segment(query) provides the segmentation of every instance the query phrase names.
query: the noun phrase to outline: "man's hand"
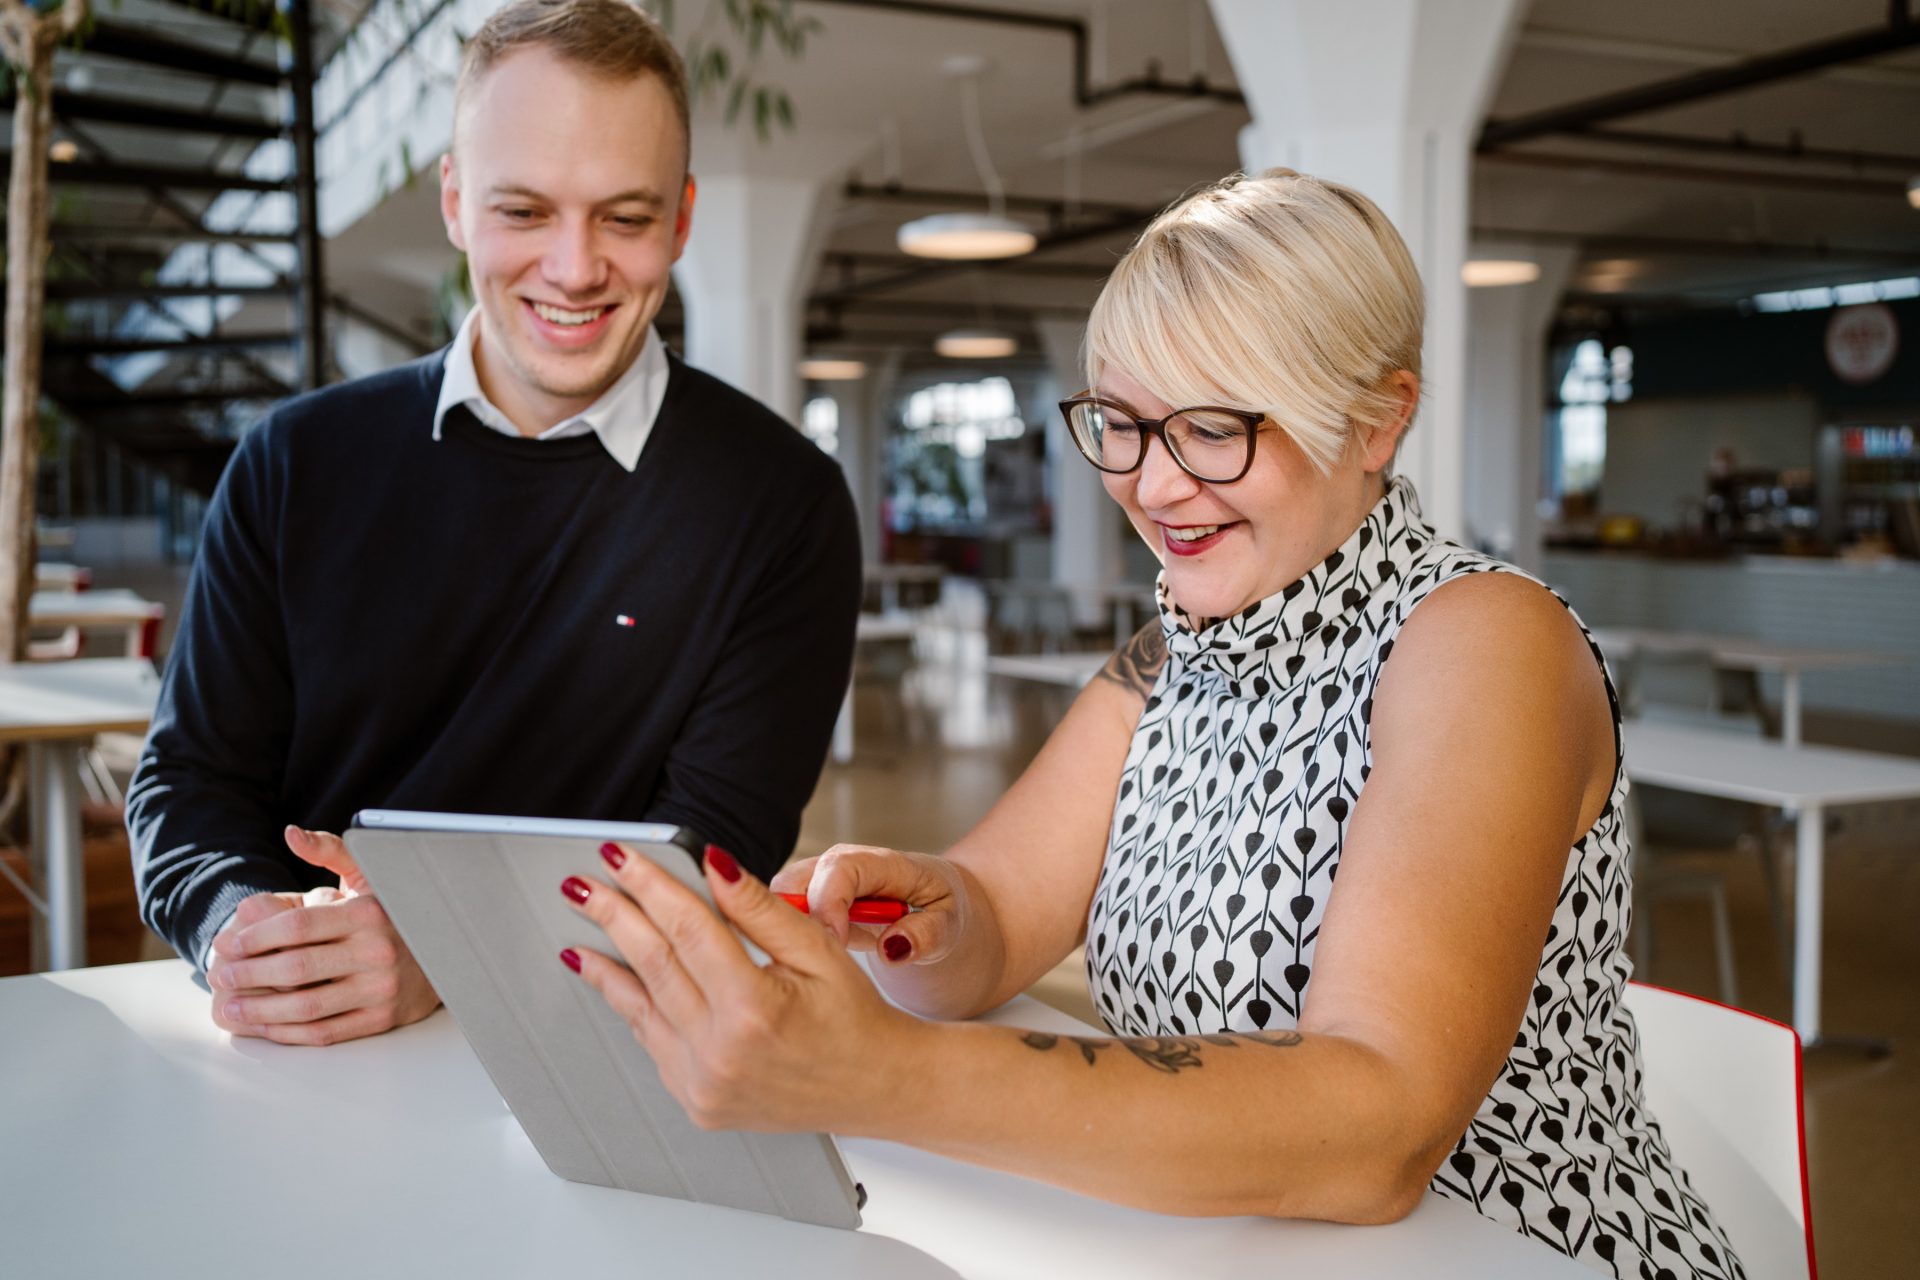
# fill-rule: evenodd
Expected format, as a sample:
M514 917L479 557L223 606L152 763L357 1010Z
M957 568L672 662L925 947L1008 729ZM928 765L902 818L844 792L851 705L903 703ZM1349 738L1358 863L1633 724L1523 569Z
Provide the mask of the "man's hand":
M288 827L288 847L302 859L340 875L343 889L321 888L302 894L261 894L244 900L228 925L216 936L207 975L214 994L214 1022L234 1034L257 1036L288 1044L329 1044L381 1033L425 1018L440 1002L338 836Z

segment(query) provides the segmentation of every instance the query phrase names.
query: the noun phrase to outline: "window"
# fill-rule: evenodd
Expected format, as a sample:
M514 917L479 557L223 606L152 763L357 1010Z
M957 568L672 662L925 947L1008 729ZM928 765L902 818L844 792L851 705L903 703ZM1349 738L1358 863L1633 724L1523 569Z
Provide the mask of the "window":
M1590 337L1578 343L1559 388L1558 434L1559 440L1556 494L1597 492L1604 471L1606 452L1607 404L1626 402L1632 396L1633 350L1619 344L1608 351L1599 339Z
M806 402L803 408L801 426L802 432L824 452L831 456L837 456L839 421L839 403L830 396L816 396Z
M974 526L988 516L986 455L992 446L1023 437L1027 431L1013 386L1005 376L994 376L971 382L943 382L921 388L908 395L901 410L902 431L894 438L891 519L896 530Z

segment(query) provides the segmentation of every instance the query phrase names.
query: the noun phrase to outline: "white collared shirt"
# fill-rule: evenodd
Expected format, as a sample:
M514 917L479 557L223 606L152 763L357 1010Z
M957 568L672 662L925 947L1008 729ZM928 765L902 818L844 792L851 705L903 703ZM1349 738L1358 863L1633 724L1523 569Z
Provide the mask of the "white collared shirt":
M666 391L670 370L665 347L656 330L650 325L640 353L620 378L589 407L535 436L541 441L567 438L592 432L623 469L632 472L649 437ZM465 405L483 425L507 435L520 436L521 432L486 396L480 385L473 354L481 311L476 307L467 314L446 357L443 380L433 418L433 439L440 440L444 416L453 407Z

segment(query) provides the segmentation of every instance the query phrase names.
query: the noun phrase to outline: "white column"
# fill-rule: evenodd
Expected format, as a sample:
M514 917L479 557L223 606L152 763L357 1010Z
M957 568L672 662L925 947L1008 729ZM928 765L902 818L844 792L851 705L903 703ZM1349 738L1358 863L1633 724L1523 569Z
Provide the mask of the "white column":
M1099 478L1099 472L1084 460L1071 440L1058 412L1047 414L1047 446L1053 493L1052 580L1070 587L1095 587L1116 582L1122 577L1119 517ZM1085 326L1082 318L1038 317L1035 322L1060 399L1083 389L1085 374L1080 352ZM1074 594L1075 625L1091 627L1105 621L1108 606L1093 592Z
M1444 535L1459 536L1463 529L1466 378L1466 297L1458 276L1466 249L1471 147L1521 18L1520 0L1211 0L1213 14L1255 118L1241 136L1242 164L1250 171L1281 165L1355 186L1376 202L1395 224L1408 245L1426 287L1427 317L1423 361L1426 403L1401 449L1398 468L1418 485L1425 513Z
M889 408L899 364L898 352L889 352L883 359L869 361L866 376L861 380L832 384L832 394L839 411L838 456L857 510L864 561L876 564L881 558L881 506L885 488L885 454L889 424Z
M1541 266L1540 278L1530 284L1469 289L1469 355L1465 420L1464 537L1536 575L1543 563L1538 505L1546 423L1544 375L1546 334L1577 251L1567 247L1474 241L1473 257L1532 260Z
M803 352L805 296L841 198L846 173L871 140L805 128L761 144L744 125L730 129L708 115L696 113L692 153L697 192L691 237L673 274L686 309L687 361L754 396L791 421L798 420L801 388L797 364Z

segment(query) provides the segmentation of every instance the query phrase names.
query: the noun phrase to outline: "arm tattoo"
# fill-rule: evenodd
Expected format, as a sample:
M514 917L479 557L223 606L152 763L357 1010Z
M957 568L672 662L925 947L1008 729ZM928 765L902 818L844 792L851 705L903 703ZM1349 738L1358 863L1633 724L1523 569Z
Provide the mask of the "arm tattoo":
M1021 1042L1029 1048L1041 1052L1051 1051L1063 1041L1076 1048L1088 1066L1093 1066L1102 1051L1118 1047L1151 1069L1166 1074L1177 1074L1182 1069L1203 1067L1202 1050L1205 1046L1230 1048L1253 1045L1275 1048L1294 1047L1302 1042L1302 1035L1296 1031L1213 1034L1195 1036L1116 1038L1065 1037L1030 1030L1021 1034Z
M1112 682L1144 699L1149 697L1168 656L1160 622L1156 619L1140 629L1099 671L1098 677Z

